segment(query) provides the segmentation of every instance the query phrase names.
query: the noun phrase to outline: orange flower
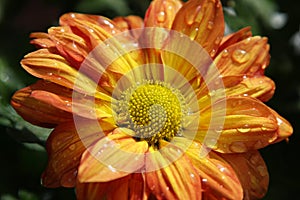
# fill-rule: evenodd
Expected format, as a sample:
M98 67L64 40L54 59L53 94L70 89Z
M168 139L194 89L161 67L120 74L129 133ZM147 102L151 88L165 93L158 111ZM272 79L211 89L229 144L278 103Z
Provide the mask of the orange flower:
M253 199L262 198L267 190L269 178L266 166L258 150L268 145L284 140L292 134L292 127L287 121L263 103L272 97L275 87L273 81L263 75L269 61L269 46L266 38L252 35L249 27L224 37L224 20L220 0L191 0L185 3L178 0L154 0L147 11L144 20L137 16L119 17L112 20L99 16L71 13L63 15L60 19L60 26L50 28L47 33L31 33L32 43L40 49L28 54L21 62L23 69L42 80L15 93L10 103L24 119L39 126L54 128L47 141L48 165L42 176L42 184L47 187L76 187L76 194L78 199L210 199Z

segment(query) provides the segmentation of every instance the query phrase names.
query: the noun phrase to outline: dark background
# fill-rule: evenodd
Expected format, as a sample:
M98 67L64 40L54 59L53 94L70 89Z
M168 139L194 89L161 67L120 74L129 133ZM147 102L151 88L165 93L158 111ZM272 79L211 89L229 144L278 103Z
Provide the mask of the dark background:
M61 199L75 199L73 189L51 189L43 188L40 184L40 176L47 162L47 156L42 146L35 143L42 144L50 131L37 128L23 121L13 110L9 105L9 99L15 91L35 81L35 79L29 75L20 67L19 62L26 53L35 50L33 46L29 44L29 33L38 31L46 32L49 27L57 25L59 16L64 13L73 11L98 14L110 17L132 14L143 16L150 0L84 0L75 2L70 0L65 1L57 0L0 0L0 123L0 200L7 200L19 199L24 200L40 199L44 200ZM235 31L243 27L251 25L254 33L268 37L271 48L271 62L265 73L276 82L276 91L274 96L267 104L273 108L290 121L294 128L294 134L290 137L289 142L283 142L269 146L261 151L269 169L270 177L269 191L264 199L276 200L293 199L300 192L300 175L298 162L300 150L299 129L298 119L300 114L300 77L300 16L299 12L300 6L300 1L290 0L223 0L223 4L225 9L226 21L231 30Z

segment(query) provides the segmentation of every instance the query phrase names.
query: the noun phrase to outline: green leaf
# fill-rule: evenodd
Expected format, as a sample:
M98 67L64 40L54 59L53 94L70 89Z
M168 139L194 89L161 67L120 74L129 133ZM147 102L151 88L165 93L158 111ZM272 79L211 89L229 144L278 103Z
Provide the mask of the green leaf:
M247 26L251 26L253 34L259 34L261 31L261 26L267 27L271 27L271 18L275 13L277 8L275 3L271 0L239 0L237 1L230 1L229 5L224 7L224 14L226 22L233 31L240 29Z

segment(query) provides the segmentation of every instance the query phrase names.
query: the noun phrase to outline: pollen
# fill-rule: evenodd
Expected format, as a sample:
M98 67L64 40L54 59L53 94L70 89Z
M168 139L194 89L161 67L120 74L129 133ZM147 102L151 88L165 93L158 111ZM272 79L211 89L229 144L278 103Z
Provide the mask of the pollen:
M146 81L142 84L136 85L124 91L116 109L117 111L118 118L117 122L119 126L124 126L133 130L135 134L134 137L138 140L146 140L151 145L157 145L159 140L164 139L162 140L170 141L175 136L179 136L181 132L185 112L184 99L179 90L175 89L163 82Z

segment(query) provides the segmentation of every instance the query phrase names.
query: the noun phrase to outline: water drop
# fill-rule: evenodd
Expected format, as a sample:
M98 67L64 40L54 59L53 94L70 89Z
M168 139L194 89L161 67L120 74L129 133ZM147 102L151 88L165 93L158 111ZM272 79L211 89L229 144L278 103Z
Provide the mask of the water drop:
M223 50L222 54L221 54L223 58L224 58L228 57L229 53L227 49L226 49L224 50Z
M166 15L164 11L162 11L158 13L157 16L157 20L159 23L163 23L166 19Z
M213 138L208 138L210 139L205 139L204 144L205 142L205 144L208 148L215 149L217 144L217 139Z
M247 146L242 142L235 142L231 144L229 148L230 148L231 151L237 153L241 153L247 151Z
M247 133L251 131L251 127L250 129L248 124L245 124L244 127L237 128L237 131L241 133Z
M73 151L74 149L75 151L76 146L77 145L73 144L69 146L69 149Z
M264 166L261 165L257 167L257 169L260 175L263 177L268 175L268 173Z
M240 64L247 62L250 58L250 55L244 50L238 49L234 51L232 55L232 59L236 62Z
M214 23L213 21L209 21L207 25L207 27L209 30L213 29Z
M250 40L251 42L251 37L244 39L243 42L245 45L249 44Z
M117 172L117 170L113 167L110 165L108 165L109 170L111 170L113 172Z

